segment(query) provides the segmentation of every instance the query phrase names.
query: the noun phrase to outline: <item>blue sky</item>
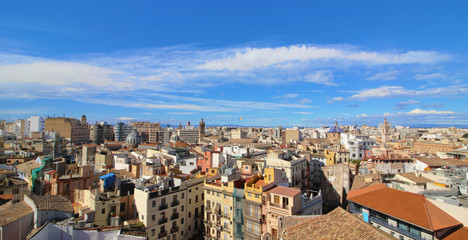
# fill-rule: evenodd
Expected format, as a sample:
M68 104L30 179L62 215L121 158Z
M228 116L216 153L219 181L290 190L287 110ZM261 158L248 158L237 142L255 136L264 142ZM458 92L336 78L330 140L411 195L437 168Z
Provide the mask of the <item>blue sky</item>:
M30 115L78 117L85 113L91 121L106 120L110 122L136 120L145 120L171 124L188 121L197 122L203 117L208 124L235 124L255 126L313 126L330 125L337 121L342 124L365 124L376 125L386 117L395 125L439 124L468 126L467 96L468 92L468 3L464 1L393 1L389 2L377 1L334 1L330 4L319 1L83 1L70 2L58 1L3 1L0 7L0 119L23 118Z

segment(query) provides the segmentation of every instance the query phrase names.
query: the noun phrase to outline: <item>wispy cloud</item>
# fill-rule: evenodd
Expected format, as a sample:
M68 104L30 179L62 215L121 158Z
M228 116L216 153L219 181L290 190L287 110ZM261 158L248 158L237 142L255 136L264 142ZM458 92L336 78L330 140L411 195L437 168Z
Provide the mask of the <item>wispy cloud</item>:
M422 104L421 107L424 108L441 108L445 105L442 103L432 103L430 104Z
M329 86L337 86L337 84L333 82L333 74L329 71L317 70L319 71L312 72L305 75L304 78L305 81L308 82L326 85Z
M418 80L427 80L442 79L446 79L447 77L447 75L440 73L432 73L430 74L419 74L415 75L415 79Z
M120 100L101 98L95 98L77 99L77 101L90 103L133 108L149 109L170 110L176 110L194 112L237 112L255 110L270 110L293 109L303 109L318 108L316 106L305 104L283 103L266 102L246 101L223 100L181 96L175 95L151 93L153 94L148 94L148 97L157 97L161 100L156 101L150 98L140 98L137 100Z
M341 124L352 125L356 124L376 125L376 123L382 122L385 117L392 122L392 125L417 126L422 124L429 125L442 125L446 126L461 125L468 125L467 118L468 120L468 113L464 112L459 113L451 111L422 110L417 108L407 112L405 112L374 114L358 114L353 117L338 116L333 118L318 117L309 119L303 119L303 124L310 126L310 125L317 126L327 125L332 126L335 120Z
M137 118L129 117L119 117L118 120L127 121L134 120Z
M371 64L393 64L432 63L449 60L451 56L431 51L410 51L402 53L395 53L373 52L359 51L335 47L331 48L302 45L294 45L292 46L269 48L256 48L234 49L225 53L223 57L211 60L199 66L200 69L213 70L227 70L234 71L239 70L244 71L259 68L263 68L287 62L296 61L318 61L322 60L329 61L333 60L338 61L350 61Z
M422 110L418 108L415 109L408 112L407 113L407 114L412 115L432 114L439 114L437 115L444 114L442 115L449 114L454 114L454 112L452 111L445 111L427 110Z
M364 101L370 99L384 98L401 97L433 97L450 96L463 95L468 93L468 85L458 85L456 86L451 86L435 88L430 88L419 90L415 90L407 89L403 87L399 86L384 86L377 88L371 89L367 89L363 90L358 93L351 96L350 99Z
M405 101L397 103L395 107L394 106L393 110L401 110L406 109L407 106L412 105L418 104L422 103L420 101L412 100L407 100L409 101Z
M399 72L395 70L391 70L389 71L378 73L370 77L366 78L366 80L380 80L387 81L394 80L396 79Z
M276 96L272 98L279 99L287 99L296 98L300 95L299 94L293 93L289 94L287 94L280 96Z

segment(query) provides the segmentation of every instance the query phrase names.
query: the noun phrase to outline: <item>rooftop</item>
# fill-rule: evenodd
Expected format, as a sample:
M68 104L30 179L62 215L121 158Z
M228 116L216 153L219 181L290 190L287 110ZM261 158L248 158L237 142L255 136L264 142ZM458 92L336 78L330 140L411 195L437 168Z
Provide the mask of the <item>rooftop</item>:
M468 162L462 160L456 159L450 159L432 158L422 157L418 157L417 159L422 162L428 165L429 166L435 166L433 167L442 166L451 166L455 167L460 166L468 166Z
M38 211L55 211L68 212L72 212L74 211L71 201L66 198L62 196L50 195L44 195L42 196L31 194L26 195L34 202Z
M376 185L357 190L350 191L348 195L348 200L367 207L385 214L429 230L434 231L460 225L461 223L436 206L423 196L390 188L383 184Z
M417 176L416 173L411 172L409 173L399 173L399 175L410 180L411 181L415 182L417 184L424 184L428 182L433 182L433 181L427 178L421 176Z
M339 207L326 215L323 215L290 227L285 230L284 240L303 239L301 240L316 239L354 239L358 240L383 239L394 239L390 236L383 232L360 220L340 207Z
M15 204L13 204L10 202L0 206L0 216L2 216L0 219L0 226L4 226L9 224L32 212L33 210L28 204L23 201Z
M453 240L468 239L468 227L461 227L461 228L454 232L444 238L444 240Z
M269 192L275 194L281 195L284 196L293 197L297 195L298 193L300 196L301 192L300 190L296 188L292 188L281 186L277 186L268 191Z

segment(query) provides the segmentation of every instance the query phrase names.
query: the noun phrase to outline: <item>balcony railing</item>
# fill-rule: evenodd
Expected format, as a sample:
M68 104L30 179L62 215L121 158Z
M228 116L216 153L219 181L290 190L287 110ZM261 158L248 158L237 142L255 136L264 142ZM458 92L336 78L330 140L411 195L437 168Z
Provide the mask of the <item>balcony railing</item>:
M209 207L206 207L205 210L207 213L211 213L212 211L213 210Z
M164 210L168 208L168 205L166 204L162 204L159 206L159 210Z
M423 240L423 238L421 238L421 236L411 232L395 226L390 225L386 220L380 219L373 216L369 216L369 220L376 223L393 230L409 237L419 240Z
M167 218L166 217L162 217L164 218L159 219L158 223L161 224L163 224L167 222Z
M171 216L171 220L174 220L178 218L179 217L179 213L173 213Z
M158 235L158 238L163 238L167 236L167 231L162 231L164 232L160 232Z
M178 226L174 226L176 227L172 227L170 231L171 234L177 232L178 232L179 228L178 230Z
M173 207L179 205L179 201L177 200L176 200L171 203L171 207Z
M355 213L362 213L360 209L357 208L352 205L350 207L350 212Z

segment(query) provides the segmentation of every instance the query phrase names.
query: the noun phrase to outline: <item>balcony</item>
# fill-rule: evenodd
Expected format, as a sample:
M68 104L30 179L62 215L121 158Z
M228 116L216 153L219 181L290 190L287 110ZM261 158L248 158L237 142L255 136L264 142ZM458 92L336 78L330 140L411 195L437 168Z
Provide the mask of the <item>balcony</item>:
M179 201L177 200L176 200L171 203L171 207L175 207L175 206L179 205Z
M163 224L167 222L167 218L166 217L162 217L164 218L159 219L158 224Z
M175 219L179 218L179 213L173 213L171 216L171 220L175 220Z
M170 233L172 234L179 231L178 226L175 226L171 228Z
M207 213L211 213L212 211L213 210L209 207L206 207L205 210Z
M350 212L353 213L362 213L361 210L353 206L355 205L351 204L350 207Z
M159 210L164 210L168 208L168 205L166 204L162 204L159 206Z
M411 238L419 240L423 240L424 239L420 237L422 236L416 234L392 225L388 224L387 220L382 219L374 217L375 216L369 216L369 220L385 227L393 230L397 232L407 236Z
M165 231L159 233L158 236L158 238L163 238L167 236L167 231L163 230Z

